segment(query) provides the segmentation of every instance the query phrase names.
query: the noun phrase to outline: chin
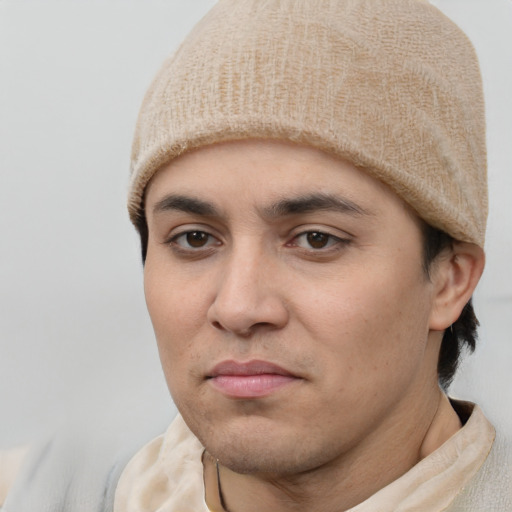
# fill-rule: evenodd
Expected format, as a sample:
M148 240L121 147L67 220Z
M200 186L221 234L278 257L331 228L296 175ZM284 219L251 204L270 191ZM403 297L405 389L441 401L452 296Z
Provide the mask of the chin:
M296 454L287 450L283 450L275 449L269 450L267 442L260 446L249 446L245 443L237 446L238 443L234 443L226 448L219 447L215 455L222 465L239 474L258 474L275 475L280 477L297 474L308 469L304 464L304 461L296 460Z
M227 428L221 428L215 433L211 432L198 436L206 450L224 466L239 474L263 474L284 477L298 474L311 470L328 462L332 456L332 446L315 446L311 443L304 443L304 437L294 432L279 432L276 428L272 430L259 428L255 426L251 429L246 429L242 432Z

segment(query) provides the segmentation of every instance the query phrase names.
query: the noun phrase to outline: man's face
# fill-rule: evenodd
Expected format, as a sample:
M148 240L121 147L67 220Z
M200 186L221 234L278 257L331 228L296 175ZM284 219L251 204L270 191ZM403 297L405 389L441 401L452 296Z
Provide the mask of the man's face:
M366 450L418 420L424 398L436 388L437 344L429 331L434 289L422 270L422 239L418 221L392 191L358 168L313 149L284 143L252 140L214 145L186 154L158 172L149 185L145 201L149 232L148 256L145 266L145 293L169 390L188 425L212 455L235 471L286 475L313 469L350 454Z

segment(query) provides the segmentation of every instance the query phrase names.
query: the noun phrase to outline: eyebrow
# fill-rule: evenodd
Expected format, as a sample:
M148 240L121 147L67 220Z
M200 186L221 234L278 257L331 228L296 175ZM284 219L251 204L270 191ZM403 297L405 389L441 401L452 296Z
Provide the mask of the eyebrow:
M272 218L282 217L292 215L312 213L318 211L333 211L357 216L366 215L373 215L373 213L361 207L349 199L329 194L318 193L290 198L284 198L268 206L263 208L262 212L265 217ZM209 217L221 217L219 210L211 203L194 197L182 195L168 195L156 203L152 210L154 214L170 211L179 211L200 216Z
M215 206L208 202L192 197L180 195L168 195L158 202L157 202L153 208L153 213L156 214L168 211L181 211L181 212L193 214L201 216L220 216Z
M272 218L289 215L311 213L317 211L333 211L357 216L368 215L373 215L373 213L358 205L349 199L329 194L321 193L317 193L291 198L285 198L265 208L263 213L267 216Z

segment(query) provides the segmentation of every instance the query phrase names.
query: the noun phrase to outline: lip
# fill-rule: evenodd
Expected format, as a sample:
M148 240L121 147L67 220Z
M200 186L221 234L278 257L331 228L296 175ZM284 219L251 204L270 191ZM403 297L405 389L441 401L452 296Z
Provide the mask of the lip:
M232 360L227 360L216 365L207 375L207 380L216 390L225 395L232 398L261 398L275 393L285 386L300 380L300 378L276 364L260 360L254 360L246 362L240 362Z

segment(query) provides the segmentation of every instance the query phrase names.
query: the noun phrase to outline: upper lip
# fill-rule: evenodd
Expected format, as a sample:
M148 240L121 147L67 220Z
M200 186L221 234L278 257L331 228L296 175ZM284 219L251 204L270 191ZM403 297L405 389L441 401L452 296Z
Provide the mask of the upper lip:
M273 374L296 377L293 374L280 366L270 362L261 360L253 360L245 362L240 362L233 360L227 360L221 362L214 366L206 377L211 378L223 375L236 376L243 376L267 374Z

